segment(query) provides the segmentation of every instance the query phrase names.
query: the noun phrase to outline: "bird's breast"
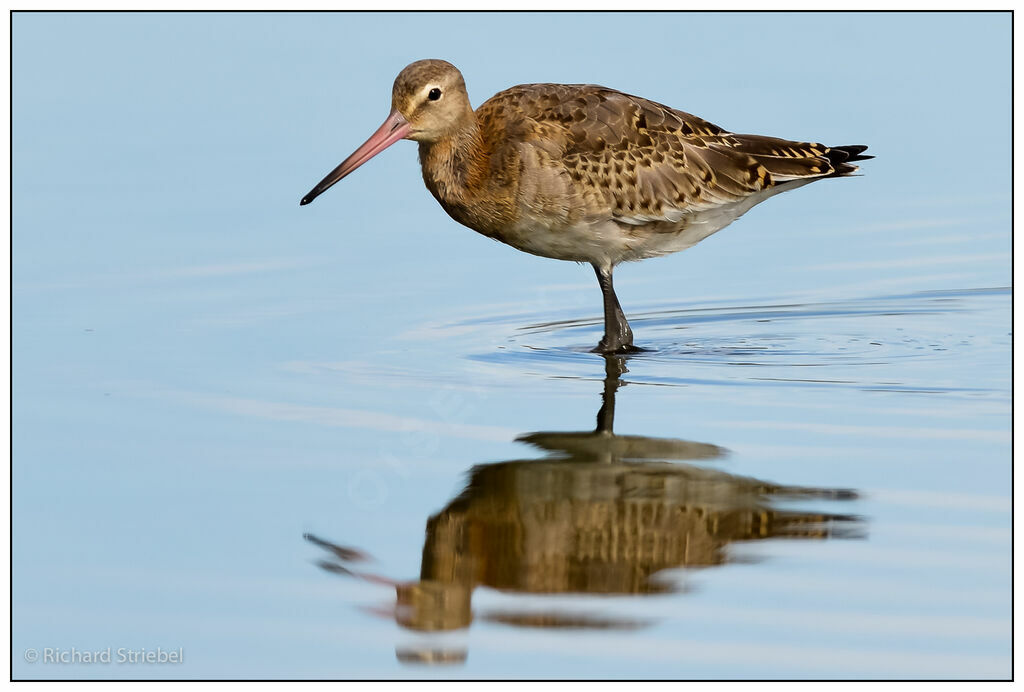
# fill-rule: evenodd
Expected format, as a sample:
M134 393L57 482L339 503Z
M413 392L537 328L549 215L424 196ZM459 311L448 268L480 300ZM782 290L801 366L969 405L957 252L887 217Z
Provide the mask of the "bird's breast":
M428 189L449 216L459 223L489 237L503 240L502 233L515 224L517 217L512 200L501 196L483 196L469 197L464 194L453 194L442 185L433 184L427 180Z

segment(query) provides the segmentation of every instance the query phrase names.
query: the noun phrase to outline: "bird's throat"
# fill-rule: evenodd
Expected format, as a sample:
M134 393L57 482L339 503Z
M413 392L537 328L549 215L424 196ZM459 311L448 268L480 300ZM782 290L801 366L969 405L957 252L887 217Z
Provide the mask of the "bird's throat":
M474 120L466 126L441 139L431 142L421 142L419 152L425 184L439 202L453 204L466 203L481 193L481 186L486 179L487 159L479 129Z

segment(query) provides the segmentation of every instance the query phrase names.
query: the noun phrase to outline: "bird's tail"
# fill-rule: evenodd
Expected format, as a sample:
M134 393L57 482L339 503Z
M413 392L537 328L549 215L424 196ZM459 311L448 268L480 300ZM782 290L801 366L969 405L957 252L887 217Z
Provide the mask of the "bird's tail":
M840 177L850 175L856 172L860 168L851 162L871 159L875 157L871 155L864 155L863 152L869 148L865 145L843 145L845 146L831 147L824 155L829 161L833 169L833 173L826 177Z
M818 143L800 142L765 136L728 134L727 141L730 152L749 154L766 171L772 184L803 183L822 178L847 176L856 172L859 168L853 162L874 158L863 153L868 149L863 145L851 145L831 147Z

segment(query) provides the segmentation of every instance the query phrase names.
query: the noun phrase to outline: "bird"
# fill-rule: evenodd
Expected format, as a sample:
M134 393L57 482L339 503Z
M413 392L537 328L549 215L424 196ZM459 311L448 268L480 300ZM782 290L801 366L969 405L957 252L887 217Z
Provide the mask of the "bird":
M392 87L391 112L377 131L299 201L304 206L395 142L405 139L417 142L424 184L451 218L483 235L530 254L593 265L603 295L604 334L594 353L625 354L640 351L613 287L613 270L618 264L685 250L718 231L770 196L822 179L850 176L860 169L854 162L872 158L864 145L829 146L759 135L736 134L696 116L638 96L591 84L522 84L500 92L473 109L462 73L447 60L429 59L412 62L399 73Z

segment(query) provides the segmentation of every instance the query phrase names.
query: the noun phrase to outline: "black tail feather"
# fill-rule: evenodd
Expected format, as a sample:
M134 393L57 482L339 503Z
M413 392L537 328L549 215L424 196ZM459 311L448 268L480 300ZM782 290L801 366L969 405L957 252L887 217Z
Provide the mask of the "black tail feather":
M869 148L865 145L844 145L846 146L832 147L828 155L831 160L832 152L841 153L845 155L840 161L854 161L872 159L874 155L863 155L861 154Z
M866 160L875 158L875 156L861 154L869 148L865 145L844 145L846 146L831 147L825 155L835 170L832 176L839 176L848 175L858 170L858 166L853 165L852 162Z

